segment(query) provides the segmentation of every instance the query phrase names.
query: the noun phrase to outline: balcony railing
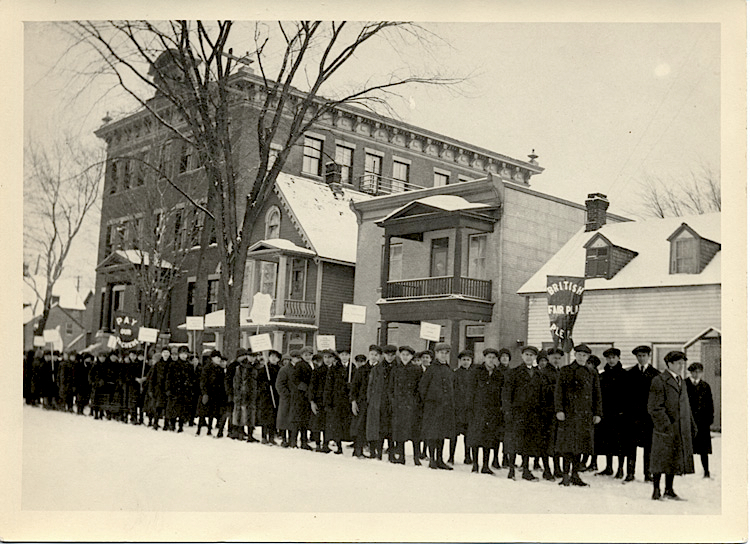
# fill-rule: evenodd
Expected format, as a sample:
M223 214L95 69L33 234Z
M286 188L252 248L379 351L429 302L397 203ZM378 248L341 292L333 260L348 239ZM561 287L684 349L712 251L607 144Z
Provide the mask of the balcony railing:
M452 295L460 295L486 301L491 301L491 294L492 284L491 280L484 280L462 277L458 278L457 285L454 287L454 278L450 276L395 281L388 281L385 298L409 298L434 297Z
M316 303L312 302L286 299L284 302L283 317L295 319L315 319ZM271 316L279 316L276 310L277 301L273 300L271 308Z
M424 187L408 183L404 181L391 178L387 178L377 174L371 173L367 173L359 178L360 184L359 183L360 191L376 196L381 195L386 195L424 189Z

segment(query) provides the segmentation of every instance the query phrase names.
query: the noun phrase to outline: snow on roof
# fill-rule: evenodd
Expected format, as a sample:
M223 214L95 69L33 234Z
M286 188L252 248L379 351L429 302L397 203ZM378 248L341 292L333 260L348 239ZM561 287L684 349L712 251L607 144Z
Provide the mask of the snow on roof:
M276 181L276 187L281 198L303 238L318 255L323 258L354 264L356 260L358 226L356 216L349 206L350 201L357 202L371 198L369 196L343 187L343 195L337 197L329 186L324 183L280 172Z
M41 297L43 297L46 289L46 278L41 275L33 275L24 278L23 292L24 314L24 324L42 313L42 302ZM59 278L55 283L52 290L52 295L59 298L58 304L62 309L71 310L86 310L84 300L86 295L79 292L76 286L77 282L75 278Z
M585 286L587 290L721 284L721 254L720 250L699 274L670 274L670 244L666 239L684 223L698 233L701 237L721 244L721 213L708 214L607 224L596 231L584 232L583 228L575 235L516 292L520 294L539 293L546 291L546 275L567 275L583 277L585 273L586 249L582 246L598 234L602 234L613 244L639 253L612 278L587 278Z
M315 255L314 251L298 246L289 240L277 238L261 240L249 248L249 252L270 248L288 251L291 251L304 254Z
M385 221L399 214L404 210L412 206L417 203L434 208L446 211L450 211L465 210L481 208L489 208L489 205L481 203L472 203L459 196L453 195L433 195L426 197L420 198L401 206L384 217L379 221Z
M114 253L119 256L122 257L133 264L149 266L150 257L148 252L142 251L135 249L130 249L128 250L116 250ZM165 260L161 260L161 268L172 268L172 264Z

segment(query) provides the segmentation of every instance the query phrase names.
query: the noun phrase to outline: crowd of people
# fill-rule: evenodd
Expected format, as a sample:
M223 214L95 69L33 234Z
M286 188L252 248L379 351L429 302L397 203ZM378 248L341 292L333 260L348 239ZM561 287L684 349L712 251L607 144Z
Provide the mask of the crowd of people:
M472 351L459 352L452 370L450 345L439 342L434 349L417 352L409 346L371 345L367 355L357 354L351 362L349 350L315 352L310 346L284 355L276 351L256 353L240 348L231 363L216 349L198 358L184 346L162 349L152 360L139 350L91 354L28 351L24 363L24 396L28 404L85 415L86 406L91 417L176 432L195 426L195 434L223 437L279 446L343 454L343 442L351 442L352 455L406 464L405 444L410 441L414 465L426 460L431 469L453 470L459 434L464 436L463 464L472 465L472 473L492 474L504 467L509 479L539 480L533 471L542 471L541 477L565 486L587 486L580 474L591 470L598 476L634 481L638 447L643 449L643 480L653 483L652 499L682 500L673 489L674 475L694 473L693 454L699 454L705 477L710 477L708 456L711 452L710 426L713 422L713 402L709 385L701 379L703 368L699 362L689 365L690 379L683 379L686 354L675 350L665 356L666 370L660 373L650 364L651 348L642 345L632 350L638 362L627 370L622 367L620 350L611 348L604 352L605 366L584 343L575 347L571 363L565 364L565 353L557 347L547 351L529 345L521 349L522 364L512 367L510 350L485 348L478 364ZM598 458L603 457L607 465L599 472ZM666 477L664 494L660 489L662 473Z

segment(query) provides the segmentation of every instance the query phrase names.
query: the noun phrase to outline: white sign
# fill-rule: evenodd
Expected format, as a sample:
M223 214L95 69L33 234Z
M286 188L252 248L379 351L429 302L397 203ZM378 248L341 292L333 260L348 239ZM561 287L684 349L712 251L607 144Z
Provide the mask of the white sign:
M204 320L203 316L186 316L186 329L195 331L196 330L201 331L199 330L204 330Z
M420 338L431 341L438 342L440 339L441 325L427 322L421 322L420 327Z
M273 347L269 333L262 333L264 334L253 335L249 337L251 349L252 352L259 352L273 349Z
M36 347L44 347L45 345L45 341L43 336L34 336L33 339L33 346Z
M363 324L366 322L366 306L357 305L351 304L343 304L342 315L342 322L354 323L358 323Z
M156 343L157 338L159 330L154 328L140 327L138 335L138 341L152 344Z
M320 351L328 349L335 351L336 347L335 346L335 335L317 335L317 349Z
M116 349L118 345L118 339L115 335L110 335L107 342L107 347L111 349Z
M60 338L60 334L58 329L44 329L43 332L43 339L45 343L53 343Z
M271 313L271 307L273 303L273 300L271 296L267 294L258 292L253 297L252 306L249 311L248 320L255 324L265 324L270 321Z

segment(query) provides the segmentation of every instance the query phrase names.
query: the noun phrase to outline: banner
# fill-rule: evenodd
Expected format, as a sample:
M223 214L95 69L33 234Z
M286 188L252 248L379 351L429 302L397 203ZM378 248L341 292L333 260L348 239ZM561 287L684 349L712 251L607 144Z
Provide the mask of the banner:
M547 276L547 289L548 311L550 322L550 330L555 347L561 347L567 353L573 348L572 332L579 310L585 288L585 278L581 277L561 276Z
M138 345L138 334L140 327L139 318L118 312L116 311L114 321L114 332L119 341L119 347L127 349L132 348Z

